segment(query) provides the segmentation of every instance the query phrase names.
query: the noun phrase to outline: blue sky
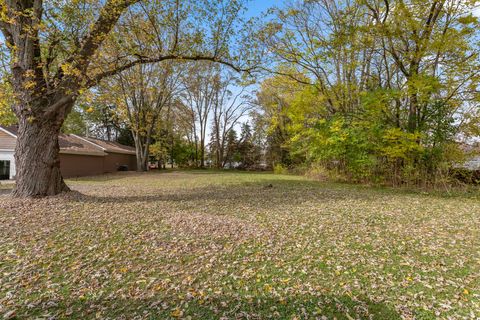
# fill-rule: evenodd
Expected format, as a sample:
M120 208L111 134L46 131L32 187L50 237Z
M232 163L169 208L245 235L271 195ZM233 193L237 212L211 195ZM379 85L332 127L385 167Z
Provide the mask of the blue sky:
M280 6L285 2L281 0L250 0L250 1L247 5L248 7L247 16L250 17L258 16L269 8L275 6Z
M249 4L248 5L248 10L247 15L250 17L256 16L273 6L281 6L286 2L283 0L251 0ZM474 10L473 14L480 17L480 5Z

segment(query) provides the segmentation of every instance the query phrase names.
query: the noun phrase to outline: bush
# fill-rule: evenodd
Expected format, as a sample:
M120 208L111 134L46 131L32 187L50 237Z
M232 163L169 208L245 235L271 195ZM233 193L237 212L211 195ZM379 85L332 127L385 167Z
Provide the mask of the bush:
M332 178L331 173L327 169L320 165L312 165L305 173L305 175L310 178L315 180L322 181L326 181Z
M472 184L479 185L480 183L480 170L471 170L463 168L453 168L455 169L451 169L450 174L453 178L463 183L468 184Z
M288 169L281 164L276 164L274 167L274 174L287 174L289 173Z

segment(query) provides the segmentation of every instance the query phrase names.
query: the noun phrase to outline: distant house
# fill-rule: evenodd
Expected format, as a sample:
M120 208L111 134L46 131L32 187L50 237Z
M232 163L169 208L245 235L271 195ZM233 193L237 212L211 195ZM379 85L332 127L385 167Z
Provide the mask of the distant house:
M63 177L67 178L96 175L114 172L121 170L136 170L136 157L135 148L117 143L87 137L83 137L72 134L62 134L59 136L60 156L60 167ZM14 152L17 135L17 129L15 126L9 127L4 127L0 126L0 180L15 179L16 171L14 156Z
M477 143L466 144L466 143L462 144L461 147L462 150L466 156L466 158L465 162L456 164L453 166L456 168L461 168L466 169L472 171L476 171L480 170L480 145L477 141Z
M466 169L475 171L476 170L480 170L480 156L478 155L476 155L471 157L461 166Z

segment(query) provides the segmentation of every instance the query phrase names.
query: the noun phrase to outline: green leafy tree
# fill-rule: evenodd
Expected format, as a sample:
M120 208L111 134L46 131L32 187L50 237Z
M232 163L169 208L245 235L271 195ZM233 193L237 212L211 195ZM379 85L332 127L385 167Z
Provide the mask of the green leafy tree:
M277 63L272 71L276 75L263 82L259 95L264 117L270 125L269 146L281 160L282 148L289 154L290 163L319 163L351 180L402 183L435 183L458 158L461 137L471 137L478 124L480 69L479 20L470 13L478 1L400 1L378 0L335 2L320 0L290 3L284 8L274 10L276 17L264 26L260 39ZM282 87L290 86L291 90L278 90Z

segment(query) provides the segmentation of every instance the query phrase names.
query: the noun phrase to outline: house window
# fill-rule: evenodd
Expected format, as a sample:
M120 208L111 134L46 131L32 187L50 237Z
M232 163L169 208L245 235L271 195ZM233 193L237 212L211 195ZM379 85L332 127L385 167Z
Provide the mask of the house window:
M0 160L0 180L6 180L10 179L10 161L8 161Z

